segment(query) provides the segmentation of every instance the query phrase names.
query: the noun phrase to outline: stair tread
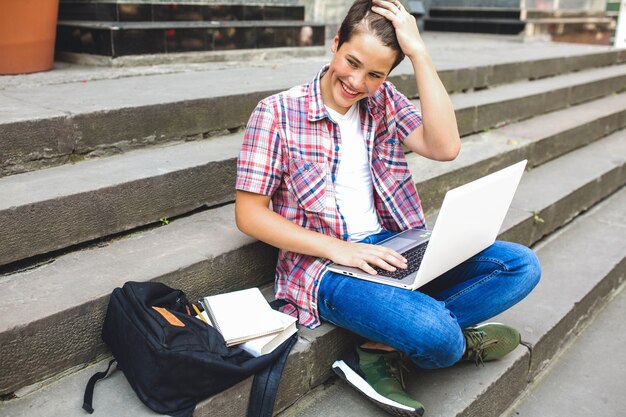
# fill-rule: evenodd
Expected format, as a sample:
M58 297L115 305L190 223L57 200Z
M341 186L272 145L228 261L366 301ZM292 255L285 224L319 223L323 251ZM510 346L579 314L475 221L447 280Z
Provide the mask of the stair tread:
M243 139L243 131L206 140L186 142L137 150L108 157L0 178L0 195L4 196L0 203L0 211L21 206L34 204L68 195L83 193L134 181L163 175L215 162L230 160L234 165ZM535 140L576 128L580 128L597 119L626 110L626 94L618 94L541 115L486 132L467 136L462 139L464 147L486 140L496 135L500 138L519 140ZM408 154L409 160L418 159L419 163L411 164L411 170L415 178L419 178L421 182L433 176L433 172L443 173L455 164L463 164L463 157L467 153L464 149L459 159L449 165L419 157L415 154ZM483 91L468 94L467 102L479 102ZM502 87L489 97L507 99ZM491 153L500 153L501 149L494 146ZM515 92L524 88L514 87ZM484 151L490 151L486 145Z
M28 257L120 232L155 222L160 218L180 215L206 205L211 206L234 200L233 189L228 185L234 181L235 163L243 133L239 132L210 139L142 149L118 155L0 178L0 195L6 196L0 202L0 216L7 218L7 227L0 231L5 247L0 253L0 263L4 264ZM524 115L519 111L498 114L490 109L498 103L511 103L511 100L544 101L545 89L555 88L557 92L599 78L620 77L619 71L612 67L570 75L567 82L556 80L529 81L511 86L496 87L488 91L452 95L458 115L468 111L476 113L472 116L491 127L497 120L501 123ZM499 133L519 139L526 138L522 131L542 133L541 123L545 123L551 132L558 126L583 127L597 117L624 112L625 94L606 97L580 106L572 106L553 116L549 114L536 117L529 130L526 124L512 124ZM486 150L487 154L494 155L511 147L507 139L495 142L498 146ZM429 179L419 164L410 164L415 178ZM42 239L36 232L45 223L54 239ZM437 170L446 165L426 161L423 166ZM466 146L479 139L468 137L463 139ZM49 226L50 217L57 217L60 221ZM77 220L70 226L61 226L68 223L62 219ZM542 111L547 106L536 104L536 111ZM25 241L33 242L26 248L22 247ZM103 217L99 214L104 210L109 214ZM94 206L93 201L102 202Z
M560 75L556 77L552 77L538 80L517 82L499 86L475 92L471 94L456 94L451 96L455 109L469 107L473 107L506 101L518 97L532 96L544 93L548 91L553 91L583 85L592 81L615 78L623 78L626 82L626 65L617 65L615 66L595 69Z
M249 68L232 68L221 70L147 75L139 77L129 77L111 80L91 80L86 83L81 80L62 84L34 86L30 88L9 87L0 91L3 101L5 96L16 100L15 108L12 114L0 113L0 124L26 120L28 115L33 115L32 108L39 107L46 110L46 115L53 111L55 116L67 116L92 112L169 103L175 103L204 98L223 97L262 91L279 91L310 80L312 76L328 58L324 57L304 62L286 62L278 67L270 65L258 65L253 68L254 75L251 79ZM583 47L572 49L550 44L538 51L518 50L517 54L505 54L501 49L495 50L493 54L483 51L476 65L486 66L497 63L526 61L534 57L543 58L569 58L579 55L584 56L607 52L598 48ZM440 69L468 68L467 57L458 56L460 52L453 48L449 51L440 53L435 59ZM394 72L391 78L412 74L409 65L403 63ZM22 106L29 106L22 115L18 108ZM75 94L76 86L81 86L82 94Z
M321 26L322 24L315 22L311 22L299 20L247 20L243 21L233 20L197 21L148 21L144 22L130 21L61 20L57 25L65 26L102 29L117 30L157 29L183 29L206 28L254 27L264 28L269 26L274 27L290 27L313 26Z
M107 298L113 288L128 280L164 280L173 286L187 289L193 287L192 297L200 296L193 291L210 286L215 291L233 290L233 283L242 286L258 286L271 279L273 255L258 253L252 262L249 255L241 255L242 248L255 242L236 230L232 205L193 215L152 231L111 243L106 247L71 253L39 268L0 278L4 290L0 295L0 314L6 318L0 325L0 343L4 343L13 357L27 355L29 361L41 362L42 348L33 340L44 337L49 345L61 343L75 343L79 345L63 349L62 363L86 357L95 349L103 351L102 343L96 339ZM534 169L524 176L500 234L501 238L531 244L593 204L614 187L623 185L624 156L626 152L625 131L621 131ZM26 372L22 360L15 357L5 361L5 378L13 378L15 372ZM62 366L54 356L47 354L45 367L36 367L31 373ZM72 338L59 339L58 329L70 325L73 330ZM532 209L546 219L545 224L532 226ZM588 199L573 198L582 188L593 188ZM189 271L193 275L176 280L177 271ZM608 191L594 189L604 183ZM259 267L258 262L268 262L267 266ZM555 212L554 203L561 207ZM28 348L17 349L17 344ZM217 271L211 270L217 267L224 268Z
M0 254L0 263L7 263L156 222L160 218L180 215L202 207L225 203L234 200L234 189L230 184L234 181L235 163L243 132L206 140L138 150L115 156L0 178L0 195L6 196L0 202L0 217L7 225L0 233L0 238L6 243ZM484 175L498 162L501 166L513 157L529 155L531 165L536 165L620 128L619 119L626 110L626 93L607 97L464 138L463 151L458 159L448 164L441 164L410 153L407 158L421 193L424 206L428 211L439 205L445 191L440 187L460 185L462 181ZM460 168L474 165L471 173L457 174ZM38 231L45 227L49 232L43 237ZM550 145L542 144L552 137ZM58 220L51 224L50 217ZM435 188L431 183L441 184Z
M214 257L255 241L236 231L232 204L189 216L162 227L108 244L103 248L98 248L68 254L41 268L11 275L0 278L0 284L9 291L0 294L0 315L7 318L0 326L0 332L24 325L37 318L42 318L54 313L59 306L69 307L89 300L93 294L87 295L84 301L76 297L80 294L66 292L63 283L73 275L77 285L86 275L92 277L94 285L86 289L102 296L108 294L112 288L127 280L146 280L210 257ZM550 206L555 197L561 198L572 191L581 182L588 182L617 165L623 164L626 153L626 130L614 133L603 139L565 155L552 162L536 168L555 181L547 181L531 172L524 176L511 207L512 214L518 209L525 213L534 210L538 212ZM467 146L475 149L462 153L457 160L445 164L446 172L464 172L468 166L499 152L493 137L486 141L477 135L474 141L468 141ZM410 154L408 159L414 176L424 182L430 177L443 176L443 172L433 169L444 164L428 161L418 155ZM36 289L48 287L47 296L50 306L46 308L40 300L36 311L24 299L15 304L15 294L34 294ZM158 259L172 260L173 264L163 265ZM126 268L132 269L133 273L125 273ZM587 161L584 166L580 166L580 160ZM465 175L463 181L474 179ZM537 188L547 192L536 193ZM149 258L154 258L154 262L146 262Z
M155 177L216 162L225 161L236 158L243 139L243 132L212 138L208 140L188 142L159 147L141 149L110 157L90 160L75 164L68 164L43 170L36 171L0 178L0 193L3 197L0 203L0 211L25 205L32 204L69 195L93 191L147 178Z
M540 244L535 249L542 264L543 275L539 285L525 300L494 320L504 321L521 329L525 339L535 344L536 355L553 348L547 340L552 335L569 331L568 325L557 327L572 311L581 316L585 311L576 311L577 306L585 302L594 288L607 279L608 275L626 258L626 240L622 238L626 229L626 214L622 209L626 203L626 189L623 189L590 211L584 214ZM423 402L429 415L436 416L456 415L478 407L484 407L485 400L500 407L526 385L529 358L526 350L522 346L502 360L489 363L484 367L476 367L472 364L459 364L447 369L429 370L412 369L407 381L408 392ZM38 409L41 416L65 415L69 417L81 415L82 390L89 376L103 368L105 360L87 367L22 398L1 404L0 409L6 417L24 415L25 410ZM307 396L304 404L286 410L280 417L353 416L386 416L339 381L317 390L313 395ZM151 416L155 414L142 405L131 390L121 372L115 372L108 378L98 383L94 405L100 415L124 415L129 412L137 416ZM217 396L225 404L246 403L247 380ZM203 415L211 403L205 401L196 408L196 415ZM491 389L496 384L506 385L506 395L502 395L502 390ZM302 353L293 351L292 355L300 360ZM571 255L587 252L589 258ZM322 343L310 337L311 343ZM596 260L590 268L589 259ZM53 399L64 398L62 403Z

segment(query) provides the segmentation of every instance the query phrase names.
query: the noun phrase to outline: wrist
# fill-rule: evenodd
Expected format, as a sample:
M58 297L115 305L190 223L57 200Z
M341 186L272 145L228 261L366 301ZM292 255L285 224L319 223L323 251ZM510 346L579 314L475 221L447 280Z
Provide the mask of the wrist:
M329 260L337 261L334 259L337 253L339 253L344 242L340 239L328 236L325 236L325 242L322 242L322 254L321 252L322 257Z
M415 65L422 63L428 60L430 60L430 56L426 48L424 47L422 48L418 47L407 53L405 53L405 56L408 57L411 62Z

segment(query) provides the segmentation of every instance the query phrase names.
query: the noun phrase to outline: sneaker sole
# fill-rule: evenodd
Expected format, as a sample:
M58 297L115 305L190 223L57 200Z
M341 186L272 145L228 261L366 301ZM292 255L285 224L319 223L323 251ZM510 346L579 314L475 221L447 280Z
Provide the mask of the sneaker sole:
M338 360L332 364L333 371L343 380L379 407L393 415L401 417L408 417L423 416L424 412L423 408L416 409L397 402L383 396L377 392L359 375L342 360Z

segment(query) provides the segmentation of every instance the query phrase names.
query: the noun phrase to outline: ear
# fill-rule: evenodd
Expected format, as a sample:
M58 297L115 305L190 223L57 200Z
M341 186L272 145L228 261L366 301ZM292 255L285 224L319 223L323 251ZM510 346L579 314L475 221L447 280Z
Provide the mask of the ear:
M333 39L333 42L331 46L331 51L332 53L336 53L338 49L339 36L337 33Z

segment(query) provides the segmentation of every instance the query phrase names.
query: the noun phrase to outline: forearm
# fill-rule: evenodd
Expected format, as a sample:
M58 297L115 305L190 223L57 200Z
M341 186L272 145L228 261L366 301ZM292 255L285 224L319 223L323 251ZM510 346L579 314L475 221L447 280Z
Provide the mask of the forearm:
M417 87L419 93L421 110L424 122L423 127L423 145L428 151L430 157L443 160L454 159L460 150L460 141L454 108L446 90L438 75L428 51L424 48L410 57L411 62L414 70Z
M333 248L342 243L341 240L312 231L302 227L274 212L268 207L256 207L251 210L246 208L244 203L236 203L236 220L238 228L244 233L266 243L281 249L302 254L323 258L330 259Z
M401 256L391 249L383 246L349 242L306 229L294 223L269 209L269 197L237 190L235 209L237 225L241 231L271 245L288 251L331 260L339 264L357 267L371 274L377 273L370 265L375 265L393 272L397 267L406 269L406 260Z

